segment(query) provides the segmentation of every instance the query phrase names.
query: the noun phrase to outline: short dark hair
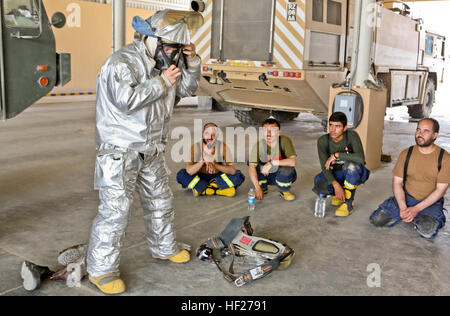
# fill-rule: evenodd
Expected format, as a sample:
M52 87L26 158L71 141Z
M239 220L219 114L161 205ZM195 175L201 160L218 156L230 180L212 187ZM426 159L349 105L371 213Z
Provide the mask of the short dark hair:
M430 118L425 118L421 119L418 123L418 125L423 121L427 120L432 122L433 126L433 132L435 133L439 133L440 127L439 123L436 119Z
M280 126L281 128L279 121L272 117L268 117L270 118L265 119L262 124L262 126L267 125L269 125L276 124L280 130Z
M329 122L340 122L344 125L342 126L345 127L347 126L347 118L345 114L345 113L337 111L337 112L332 113L332 114L329 119Z

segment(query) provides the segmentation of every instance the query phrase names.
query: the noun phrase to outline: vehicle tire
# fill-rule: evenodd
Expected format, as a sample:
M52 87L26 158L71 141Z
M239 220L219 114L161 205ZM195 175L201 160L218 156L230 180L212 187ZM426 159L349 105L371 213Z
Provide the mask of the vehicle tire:
M251 109L250 111L234 110L236 118L242 123L249 125L253 125L258 126L269 117L272 116L279 121L282 122L293 120L300 114L297 112L273 111L261 109Z
M278 121L282 122L289 121L293 120L299 116L299 113L297 112L276 111L275 111L274 110L273 115Z
M323 132L328 133L328 120L327 118L323 118L322 120L321 118L321 125L323 129Z
M423 104L418 104L410 106L408 106L408 112L411 118L416 119L428 118L431 114L435 99L435 86L433 81L429 79L427 82L426 87L425 93L424 100Z
M235 116L240 122L246 125L254 125L254 126L258 125L258 122L253 120L251 116L251 111L235 110L234 109Z
M216 111L225 112L223 111L228 111L232 110L232 107L230 105L222 104L218 102L213 98L212 101L212 109Z

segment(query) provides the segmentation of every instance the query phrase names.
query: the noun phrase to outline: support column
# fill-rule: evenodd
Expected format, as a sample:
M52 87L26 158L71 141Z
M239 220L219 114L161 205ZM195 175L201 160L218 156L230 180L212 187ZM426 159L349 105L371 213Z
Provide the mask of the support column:
M117 51L125 45L126 39L126 28L125 24L126 18L126 0L113 0L113 52Z
M376 21L376 0L356 0L355 7L355 29L353 41L352 63L351 68L351 80L350 85L351 87L355 86L366 87L364 81L369 79L369 75L371 60L371 53L373 41L373 34Z

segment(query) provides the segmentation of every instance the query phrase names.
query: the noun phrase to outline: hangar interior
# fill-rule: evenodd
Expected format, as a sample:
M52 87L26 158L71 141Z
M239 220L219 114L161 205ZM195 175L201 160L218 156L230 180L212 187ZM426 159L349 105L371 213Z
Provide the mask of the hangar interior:
M294 296L327 295L333 296L424 295L450 295L450 229L448 225L443 227L436 238L428 240L418 235L411 223L401 223L391 228L377 228L370 224L369 217L382 201L392 195L392 170L401 151L416 142L414 136L418 120L410 117L407 106L388 107L382 116L384 128L380 129L380 150L391 158L391 162L377 161L367 182L359 187L355 200L355 212L346 218L335 217L329 198L325 218L314 218L315 195L312 191L314 177L321 169L317 152L317 139L325 133L322 120L328 113L328 103L322 117L313 111L303 111L295 118L281 123L281 132L292 139L297 155L296 169L298 177L291 190L296 196L295 202L282 201L272 186L263 201L256 201L254 212L248 210L247 194L252 187L246 162L241 160L235 164L246 178L234 197L213 196L197 197L177 184L176 173L186 165L171 158L172 150L180 141L179 135L171 134L166 147L166 162L171 172L169 182L174 198L176 239L192 246L191 261L182 265L156 259L149 253L139 196L135 196L121 252L120 273L127 286L125 296ZM27 261L56 270L60 267L56 259L61 250L74 245L88 243L93 219L97 215L99 202L98 191L94 190L95 149L96 79L101 66L117 45L122 46L133 41L132 18L137 15L146 18L162 7L189 11L190 1L180 0L152 1L126 1L126 9L122 12L123 24L119 40L113 26L113 0L82 1L62 0L42 0L49 17L56 11L64 12L67 20L64 28L54 29L56 51L71 53L71 80L65 86L57 86L16 117L0 122L0 296L103 296L85 277L78 286L68 287L65 282L45 280L37 290L30 292L24 289L20 273L22 262ZM266 277L238 288L225 280L214 264L198 260L194 252L207 238L219 235L231 219L249 216L255 235L285 243L295 250L295 256L288 269L275 271ZM214 122L224 131L228 128L235 128L234 145L241 139L247 140L245 149L248 154L249 144L245 132L249 126L237 119L235 108L229 106L218 110L215 103L207 107L200 104L201 97L184 98L175 106L170 125L171 131L183 128L195 135L194 121ZM434 96L435 101L430 117L437 119L441 126L436 145L450 151L450 78L445 70ZM448 38L450 2L442 1L407 2L413 15L432 22L433 31ZM236 268L248 266L248 260L236 258ZM446 191L444 208L450 209L450 192ZM447 49L443 67L449 67ZM373 283L373 273L378 271L377 282ZM308 75L306 66L298 72ZM293 1L301 7L306 1ZM230 80L241 80L238 73Z

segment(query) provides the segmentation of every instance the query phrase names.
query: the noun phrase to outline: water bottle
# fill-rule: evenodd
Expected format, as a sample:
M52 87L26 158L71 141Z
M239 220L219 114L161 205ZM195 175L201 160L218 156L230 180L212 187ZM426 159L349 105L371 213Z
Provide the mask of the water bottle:
M249 192L248 193L248 210L250 211L254 211L255 207L255 193L253 188L250 188Z
M326 201L326 195L324 194L320 194L317 198L315 204L314 216L320 218L321 218L325 217Z

